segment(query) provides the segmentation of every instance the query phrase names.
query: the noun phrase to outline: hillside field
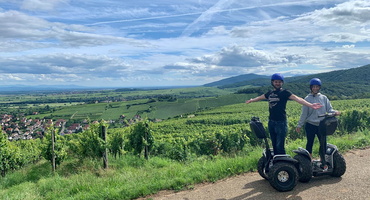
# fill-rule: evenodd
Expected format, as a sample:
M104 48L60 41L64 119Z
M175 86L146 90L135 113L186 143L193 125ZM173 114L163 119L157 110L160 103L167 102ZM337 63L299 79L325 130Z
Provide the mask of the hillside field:
M144 99L128 101L115 102L97 103L87 104L81 103L81 104L65 106L51 113L40 114L29 116L33 118L49 118L56 119L60 118L67 119L84 120L82 119L99 120L103 119L106 120L118 120L121 115L124 115L128 118L132 118L136 115L140 115L142 118L157 119L166 119L182 115L183 114L187 114L206 109L214 108L216 107L238 103L243 103L246 99L251 97L253 95L247 94L229 94L227 95L221 95L217 97L187 98L178 98L173 101L161 101L157 100L153 101L150 99Z

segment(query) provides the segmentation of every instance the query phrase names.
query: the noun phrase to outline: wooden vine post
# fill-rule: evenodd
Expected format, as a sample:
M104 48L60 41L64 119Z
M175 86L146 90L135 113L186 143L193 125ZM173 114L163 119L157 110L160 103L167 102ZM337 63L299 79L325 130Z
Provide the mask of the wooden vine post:
M145 124L146 126L144 134L145 141L144 152L144 156L147 161L149 158L148 142L148 131L147 124Z
M52 170L54 174L56 170L56 162L55 147L55 131L53 128L51 132L52 136L51 138L52 140Z
M143 125L144 125L144 141L145 139L144 146L144 156L147 161L149 158L149 137L152 137L148 134L150 134L149 131L150 133L150 128L148 122L149 121L145 121Z
M103 159L103 163L104 169L107 169L108 167L108 151L106 147L105 147L103 151L103 156L102 154ZM107 133L106 126L102 126L101 137L105 142L106 144L107 140Z

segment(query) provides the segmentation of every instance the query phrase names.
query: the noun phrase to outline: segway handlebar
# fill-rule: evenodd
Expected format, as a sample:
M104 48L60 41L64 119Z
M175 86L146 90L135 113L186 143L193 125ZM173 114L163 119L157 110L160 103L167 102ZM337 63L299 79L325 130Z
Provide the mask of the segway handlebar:
M319 117L332 117L336 116L336 113L334 112L330 113L326 113L318 116Z

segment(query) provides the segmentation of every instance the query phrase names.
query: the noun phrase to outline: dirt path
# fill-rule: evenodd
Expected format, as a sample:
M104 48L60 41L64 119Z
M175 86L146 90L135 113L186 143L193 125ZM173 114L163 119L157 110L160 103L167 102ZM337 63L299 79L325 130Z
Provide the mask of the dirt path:
M308 183L304 183L298 182L297 186L292 191L286 192L279 192L272 188L268 181L260 177L258 173L248 173L223 180L215 183L198 185L193 190L183 191L176 193L169 191L163 191L153 196L146 198L151 198L154 200L255 200L287 199L294 200L308 199L313 200L353 200L370 200L370 148L360 150L352 150L344 155L347 165L347 170L345 174L339 178L328 176L315 177Z

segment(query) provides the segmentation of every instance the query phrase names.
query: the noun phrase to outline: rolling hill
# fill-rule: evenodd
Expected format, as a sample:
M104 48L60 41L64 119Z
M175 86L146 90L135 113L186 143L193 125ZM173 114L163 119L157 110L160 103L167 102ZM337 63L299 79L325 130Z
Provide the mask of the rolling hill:
M224 79L223 79L219 81L214 82L203 85L203 86L207 87L211 87L220 86L229 85L237 83L239 83L252 80L261 79L269 79L269 76L260 75L254 74L243 74L245 75L241 75Z
M319 78L324 82L344 82L360 84L366 84L370 79L370 64L360 67L342 70L338 70L329 72L310 75L299 76L291 77L286 77L285 80L286 83L308 83L310 79L315 77ZM246 75L241 75L224 79L219 81L214 82L203 85L203 86L208 87L231 88L249 85L256 86L263 86L270 85L270 76L266 76L253 74L244 74Z
M370 64L361 67L348 69L344 70L340 70L317 74L285 78L285 83L284 88L290 89L294 93L302 97L306 96L309 91L308 85L309 79L316 77L321 79L323 83L322 92L333 99L363 98L369 98L370 96L369 80L370 72ZM255 76L255 74L247 74L229 78L204 85L209 86L214 85L221 89L237 88L244 87L236 92L249 94L254 93L261 94L271 89L269 76ZM221 83L226 83L223 85L219 84Z

